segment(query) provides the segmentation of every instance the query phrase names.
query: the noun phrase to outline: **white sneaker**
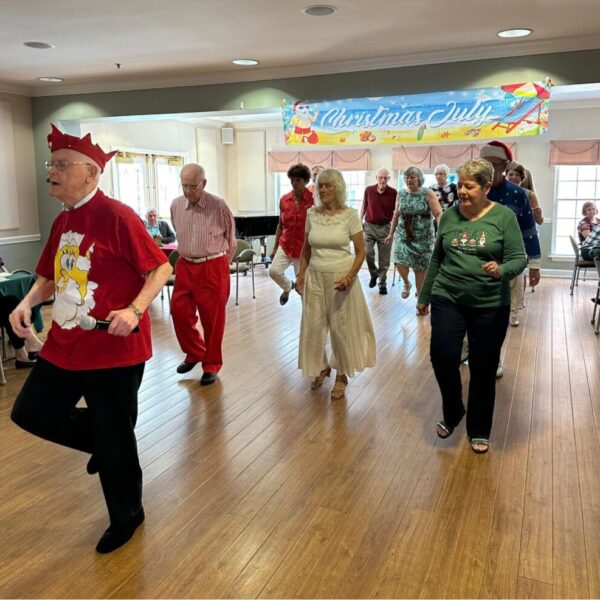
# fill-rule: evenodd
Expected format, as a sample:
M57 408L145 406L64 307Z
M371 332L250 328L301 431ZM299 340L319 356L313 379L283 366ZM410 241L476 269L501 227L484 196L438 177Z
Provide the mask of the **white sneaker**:
M511 310L510 313L510 318L509 322L511 326L515 327L519 326L520 322L519 321L519 314L518 310Z
M502 378L503 376L503 370L502 363L500 362L497 368L496 375L496 379Z

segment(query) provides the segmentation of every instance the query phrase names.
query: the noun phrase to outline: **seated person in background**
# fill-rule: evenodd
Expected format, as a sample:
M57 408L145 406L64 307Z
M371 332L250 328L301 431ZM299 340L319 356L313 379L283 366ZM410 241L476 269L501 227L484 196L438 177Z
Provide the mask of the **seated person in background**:
M600 219L596 216L598 211L594 202L592 201L588 201L583 204L582 209L583 219L578 223L577 230L580 242L584 242L591 233L594 228L600 226Z
M10 323L8 318L11 313L19 303L17 296L8 296L0 296L0 326L3 327L15 351L16 358L15 365L17 369L32 367L36 363L37 354L42 347L42 343L35 334L32 327L29 327L27 337L24 339L16 335Z
M584 260L591 261L595 258L600 258L600 225L593 228L593 229L585 238L581 246L581 256Z
M146 213L146 219L144 223L148 232L158 245L171 243L175 241L176 237L175 233L167 221L159 220L157 209L149 209Z

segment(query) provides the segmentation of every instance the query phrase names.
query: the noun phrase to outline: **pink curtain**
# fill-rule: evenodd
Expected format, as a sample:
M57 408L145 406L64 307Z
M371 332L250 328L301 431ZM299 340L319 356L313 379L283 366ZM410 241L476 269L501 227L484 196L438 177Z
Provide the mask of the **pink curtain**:
M472 145L461 145L458 144L454 145L431 146L430 164L430 168L434 169L438 164L447 164L451 169L455 169L468 160L472 158Z
M586 140L582 141L568 140L550 141L549 165L600 165L600 140Z
M311 151L290 151L268 152L268 172L285 172L294 164L301 163L311 168L318 165L328 168L332 167L342 170L370 170L371 166L370 161L370 150L366 149L361 149L357 150Z
M300 152L268 152L268 172L286 172L291 166L300 162Z
M399 146L392 149L392 168L401 171L403 171L412 165L424 169L429 169L431 161L431 146Z
M345 150L335 151L333 154L333 167L342 171L346 170L351 171L367 171L371 169L371 164L370 159L371 155L370 150L366 149L362 150Z

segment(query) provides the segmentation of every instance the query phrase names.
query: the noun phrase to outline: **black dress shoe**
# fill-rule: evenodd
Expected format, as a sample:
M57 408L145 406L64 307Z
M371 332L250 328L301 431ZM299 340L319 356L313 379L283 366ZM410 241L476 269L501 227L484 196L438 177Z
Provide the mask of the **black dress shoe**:
M387 288L384 284L383 286L380 286L379 293L381 295L387 295L388 291L387 292Z
M372 276L368 284L369 288L373 288L376 286L378 277L376 276Z
M200 384L203 385L209 385L215 382L217 378L217 373L215 372L204 372L200 380Z
M596 299L594 296L592 299L591 297L591 301L594 303L596 303Z
M99 472L99 469L96 461L93 455L92 454L86 466L86 470L88 474L93 475Z
M15 365L16 369L32 368L36 363L36 360L32 360L26 359L28 360L15 359Z
M39 351L30 351L29 350L28 355L29 360L37 360L39 353Z
M280 296L280 305L284 305L288 302L290 293L295 287L295 282L292 281L290 290L286 292L285 290Z
M145 517L143 507L130 523L124 526L116 527L110 526L105 532L99 541L96 547L96 551L99 553L109 553L117 549L126 543L133 535L138 526L143 522Z
M184 361L178 365L177 369L177 373L182 374L186 373L192 370L196 364L199 364L196 362L192 362Z

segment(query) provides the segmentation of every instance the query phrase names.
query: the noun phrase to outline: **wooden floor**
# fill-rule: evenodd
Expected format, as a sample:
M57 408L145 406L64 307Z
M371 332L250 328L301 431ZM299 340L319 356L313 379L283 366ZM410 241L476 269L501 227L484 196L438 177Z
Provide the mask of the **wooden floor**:
M10 407L26 374L6 362L8 385L0 389L0 594L4 597L171 597L464 597L600 597L600 342L589 325L596 282L583 282L570 298L567 280L545 279L528 299L520 328L510 328L505 348L504 378L499 381L491 451L480 457L469 450L462 427L447 441L437 439L434 424L441 415L440 398L428 358L429 319L415 317L415 298L402 302L398 285L385 297L366 289L378 339L377 367L351 380L345 401L329 400L331 381L314 393L296 368L300 302L295 294L282 309L275 286L262 268L257 271L257 300L251 299L249 278L242 278L239 308L230 300L224 349L225 365L215 386L201 388L199 367L182 377L174 369L182 359L169 318L167 298L152 305L155 351L142 384L137 432L144 475L146 521L129 544L111 555L97 555L93 548L108 523L98 478L85 474L86 456L37 439L19 430L9 420Z

